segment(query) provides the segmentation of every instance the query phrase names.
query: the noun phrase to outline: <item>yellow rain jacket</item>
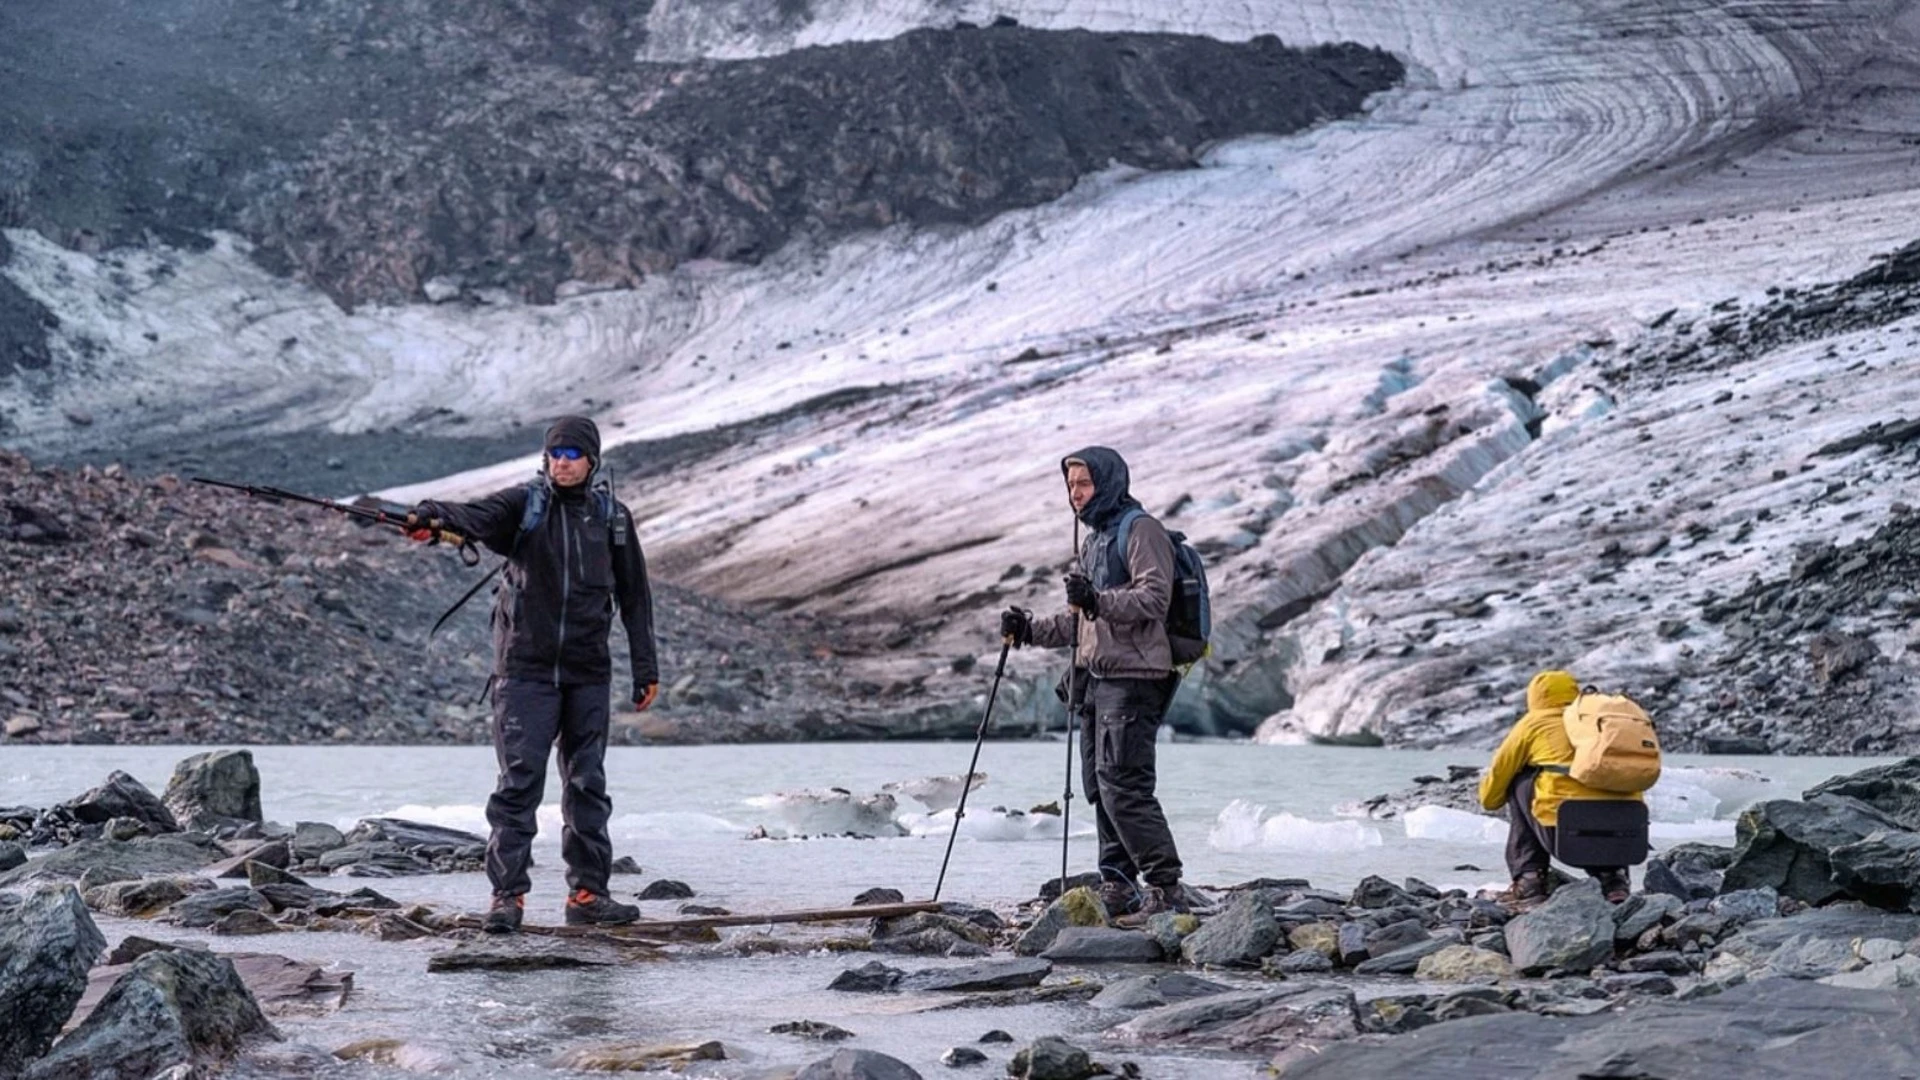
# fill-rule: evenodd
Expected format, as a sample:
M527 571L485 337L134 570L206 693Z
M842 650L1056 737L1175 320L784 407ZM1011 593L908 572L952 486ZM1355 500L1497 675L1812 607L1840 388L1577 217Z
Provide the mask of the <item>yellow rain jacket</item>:
M1571 765L1575 752L1565 733L1563 711L1579 694L1579 684L1570 672L1555 670L1541 672L1531 680L1528 690L1528 712L1508 731L1481 780L1478 792L1479 803L1488 811L1498 810L1507 803L1511 786L1522 770L1530 767ZM1563 773L1542 771L1535 776L1531 806L1533 815L1543 826L1556 826L1559 804L1568 799L1641 799L1641 795L1602 791L1585 786Z

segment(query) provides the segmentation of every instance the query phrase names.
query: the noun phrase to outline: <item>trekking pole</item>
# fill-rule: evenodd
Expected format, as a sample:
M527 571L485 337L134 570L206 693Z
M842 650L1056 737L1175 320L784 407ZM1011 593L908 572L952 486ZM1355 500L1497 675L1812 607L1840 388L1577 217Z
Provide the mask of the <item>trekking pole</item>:
M388 510L343 503L267 486L241 484L196 476L189 478L191 482L240 492L252 497L278 503L298 503L315 506L359 520L382 526L390 526L408 534L422 526L408 520L409 515ZM474 541L450 530L435 526L427 528L434 543L444 543L456 548L463 562L469 566L476 566L482 558Z
M966 801L971 788L983 742L1013 639L1012 635L1003 635L1003 644L995 670L984 712L977 731L971 760L963 779L963 787L956 810L952 828L932 897L936 902L939 898L960 823L964 815Z
M1074 762L1074 730L1079 721L1078 710L1078 697L1080 681L1077 675L1078 648L1081 629L1081 618L1077 609L1072 609L1070 656L1067 676L1068 682L1066 725L1066 760L1063 795L1061 803L1063 828L1061 855L1060 896L1064 897L1067 888L1068 868L1068 843L1073 794L1072 777ZM1079 559L1080 539L1077 511L1074 523L1074 545L1075 559Z

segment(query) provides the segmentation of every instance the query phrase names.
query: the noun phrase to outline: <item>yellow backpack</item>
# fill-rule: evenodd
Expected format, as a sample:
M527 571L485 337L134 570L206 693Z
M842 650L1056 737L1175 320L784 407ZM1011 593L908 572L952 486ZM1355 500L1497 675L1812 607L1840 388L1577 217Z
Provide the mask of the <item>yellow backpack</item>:
M1566 774L1579 783L1598 790L1624 794L1643 792L1655 785L1661 773L1661 756L1657 733L1650 717L1637 703L1625 695L1603 694L1588 686L1562 713L1565 730L1574 750L1574 758Z

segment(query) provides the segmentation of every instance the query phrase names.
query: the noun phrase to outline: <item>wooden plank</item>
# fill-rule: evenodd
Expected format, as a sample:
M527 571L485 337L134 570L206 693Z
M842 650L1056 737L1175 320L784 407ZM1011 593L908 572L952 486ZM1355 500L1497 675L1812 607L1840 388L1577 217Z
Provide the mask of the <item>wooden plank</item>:
M605 926L544 925L522 924L521 933L564 938L611 939L620 944L660 946L674 939L712 939L711 930L722 927L752 926L776 923L809 923L884 918L941 910L942 904L936 901L910 902L768 913L689 917L663 920L644 920L631 923ZM468 915L458 920L457 925L470 928L481 926L480 917Z
M940 910L943 905L937 901L914 901L892 904L879 904L839 908L752 914L734 914L719 916L696 916L665 920L645 920L608 928L636 934L669 933L675 930L762 925L772 923L802 923L858 920L872 918L886 918Z

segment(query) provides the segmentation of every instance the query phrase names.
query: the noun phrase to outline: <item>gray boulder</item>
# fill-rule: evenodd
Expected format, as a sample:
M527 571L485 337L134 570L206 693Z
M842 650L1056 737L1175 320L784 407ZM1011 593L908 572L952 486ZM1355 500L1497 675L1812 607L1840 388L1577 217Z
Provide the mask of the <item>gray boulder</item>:
M1416 917L1392 922L1371 931L1367 935L1365 943L1369 956L1382 956L1403 947L1427 940L1432 936L1422 921Z
M1720 891L1725 867L1731 863L1733 849L1715 848L1708 845L1687 844L1678 846L1648 860L1643 877L1642 888L1645 893L1669 895L1683 902L1712 897Z
M1455 938L1442 936L1430 938L1403 946L1383 955L1370 958L1353 967L1356 975L1400 975L1415 974L1425 959L1459 943Z
M385 842L393 844L410 853L428 858L445 855L456 855L476 848L484 850L486 839L473 833L448 827L391 818L374 818L360 820L344 837L348 844Z
M136 960L89 1016L48 1055L36 1062L24 1073L26 1080L88 1080L102 1076L152 1077L177 1067L195 1070L189 1075L214 1074L252 1038L279 1038L228 959L211 953L185 949L150 953Z
M932 992L987 992L1037 987L1052 970L1052 962L1043 959L1031 958L986 962L951 968L927 969L911 973L901 980L901 988Z
M56 808L68 812L75 820L89 824L103 824L114 818L130 818L143 822L155 833L180 831L180 826L170 811L151 790L127 773L117 770L112 772L103 784Z
M227 915L240 910L250 910L266 914L274 909L269 900L251 887L236 886L197 893L176 902L168 910L165 918L183 927L200 928L211 926Z
M1774 918L1779 914L1779 895L1774 889L1767 887L1730 891L1712 900L1707 907L1709 912L1727 919L1730 924L1736 927L1759 919Z
M1874 940L1909 941L1920 936L1920 915L1890 913L1851 904L1842 904L1785 917L1751 922L1719 944L1713 963L1719 965L1730 963L1750 971L1813 978L1821 977L1820 968L1844 966L1853 951L1853 942ZM1775 956L1785 950L1788 954L1775 963Z
M1040 955L1043 959L1060 962L1097 963L1131 963L1156 962L1165 958L1160 944L1150 936L1122 929L1101 927L1068 927L1063 929L1049 948Z
M1821 795L1850 797L1874 808L1906 830L1920 832L1920 757L1910 757L1900 761L1827 780L1807 790L1803 795L1810 800Z
M845 970L829 984L829 989L847 992L885 992L896 988L905 976L905 972L876 961L870 961L857 968Z
M1842 888L1833 882L1830 854L1835 848L1855 843L1878 831L1900 831L1897 823L1869 805L1845 796L1821 795L1810 801L1773 800L1746 810L1738 820L1736 853L1723 878L1723 890L1772 887L1780 894L1811 904L1822 904L1843 894Z
M222 856L220 849L208 843L182 836L140 837L130 841L85 840L0 874L0 888L32 881L78 881L88 876L101 883L192 872Z
M1828 854L1834 883L1849 894L1877 907L1893 911L1920 912L1920 832L1875 833L1857 842L1836 847Z
M1504 929L1507 947L1515 968L1529 975L1555 969L1583 971L1613 956L1615 928L1612 905L1607 902L1598 883L1588 879L1557 889L1543 905L1508 922Z
M1342 964L1355 966L1370 958L1366 945L1366 939L1369 928L1363 923L1347 922L1339 924L1336 933L1334 958Z
M1225 967L1257 967L1261 959L1272 952L1280 938L1281 930L1264 895L1256 892L1243 892L1236 895L1222 911L1206 920L1200 928L1181 942L1181 953L1188 963L1198 966Z
M0 1026L0 1076L15 1076L29 1062L46 1052L85 992L88 971L107 946L75 888L65 885L38 889L15 908L0 917L0 1017L7 1018Z
M1034 956L1046 950L1063 929L1069 926L1107 926L1109 921L1109 915L1094 889L1083 887L1070 889L1049 905L1042 914L1015 942L1013 950L1017 955Z
M1169 1001L1158 989L1156 979L1151 976L1138 976L1116 980L1107 984L1088 1003L1098 1009L1133 1011L1164 1006Z
M214 750L193 755L177 763L163 796L163 802L174 818L188 828L210 830L223 825L246 822L263 823L259 778L250 750Z
M1242 1050L1262 1046L1277 1049L1300 1041L1316 1043L1350 1037L1359 1031L1359 1015L1351 989L1318 985L1302 985L1208 996L1151 1010L1112 1029L1113 1037L1123 1041L1144 1044L1220 1045Z
M921 912L901 917L874 920L871 938L875 951L923 955L963 956L987 954L993 941L992 933L974 922L942 912Z
M162 877L110 883L86 890L84 897L88 908L107 914L124 917L141 918L156 914L185 897L204 880Z
M296 862L312 862L327 852L346 844L344 833L330 824L315 822L297 822L294 833L290 840L291 852Z
M793 1080L923 1080L922 1075L905 1063L887 1055L869 1050L842 1049L836 1052L830 1057L813 1062L796 1074Z
M1086 1051L1062 1039L1054 1037L1042 1037L1016 1053L1008 1066L1008 1076L1017 1080L1082 1080L1105 1073L1105 1069L1096 1069Z
M1435 1025L1382 1041L1359 1040L1322 1047L1286 1068L1286 1080L1405 1080L1409 1078L1470 1077L1479 1080L1561 1080L1577 1077L1815 1077L1835 1074L1870 1077L1910 1075L1920 1057L1920 993L1865 993L1815 984L1764 980L1691 1000L1656 999L1634 1009L1570 1018L1521 1012Z
M1420 898L1403 888L1375 875L1369 875L1361 880L1356 886L1349 901L1350 906L1369 909L1376 909L1403 906L1419 906Z
M25 864L28 860L28 856L24 848L19 844L9 840L0 840L0 872L8 871Z
M1631 896L1628 900L1614 908L1615 942L1625 945L1635 942L1647 931L1679 917L1684 907L1683 902L1672 895L1650 891Z
M318 868L330 872L342 872L349 876L380 877L410 876L434 872L431 863L394 843L383 841L350 842L350 843L324 853L315 861Z

